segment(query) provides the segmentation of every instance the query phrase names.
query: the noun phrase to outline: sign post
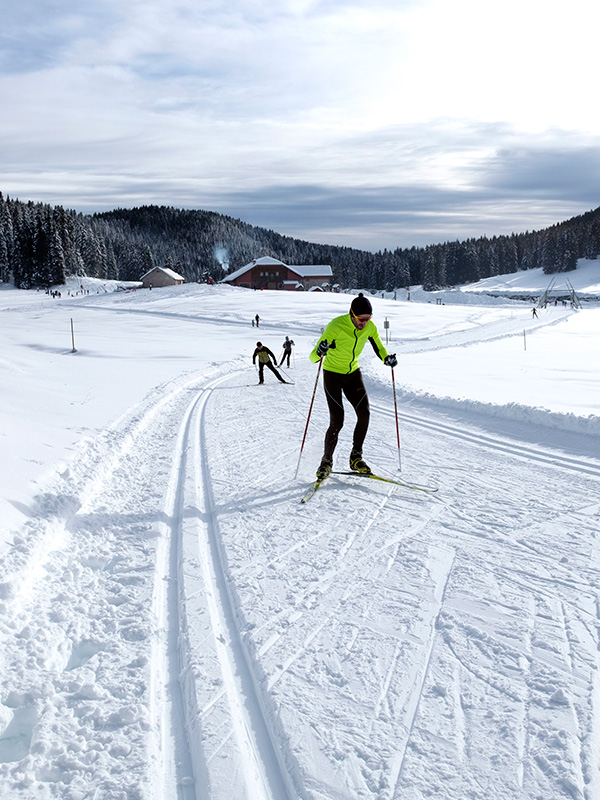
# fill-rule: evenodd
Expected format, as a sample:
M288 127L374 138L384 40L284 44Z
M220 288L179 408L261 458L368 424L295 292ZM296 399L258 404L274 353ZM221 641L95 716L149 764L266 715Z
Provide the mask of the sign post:
M77 351L75 347L74 338L74 329L73 320L72 317L70 321L71 325L72 346L72 353L76 353Z

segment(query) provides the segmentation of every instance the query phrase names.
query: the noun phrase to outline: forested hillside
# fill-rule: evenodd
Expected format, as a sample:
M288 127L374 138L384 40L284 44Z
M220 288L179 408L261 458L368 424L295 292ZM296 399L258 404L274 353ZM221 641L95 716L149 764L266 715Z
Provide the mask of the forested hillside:
M331 264L335 283L347 288L387 290L419 284L428 290L471 282L486 277L539 267L549 274L574 270L578 257L596 258L600 253L600 208L540 231L435 244L422 248L401 248L373 253L350 248L312 243L282 235L215 212L151 206L86 215L56 207L5 198L0 192L0 280L22 288L62 285L66 275L81 274L107 279L136 280L155 266L169 266L190 281L204 280L209 274L215 281L257 257L272 256L290 264Z

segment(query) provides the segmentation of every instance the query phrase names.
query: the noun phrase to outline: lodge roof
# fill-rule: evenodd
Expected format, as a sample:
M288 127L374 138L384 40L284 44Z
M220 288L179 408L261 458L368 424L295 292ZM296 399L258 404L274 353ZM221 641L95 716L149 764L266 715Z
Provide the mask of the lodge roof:
M231 282L257 266L282 266L297 274L300 278L317 277L332 278L332 270L330 265L289 265L277 259L267 256L254 260L225 277L221 282Z

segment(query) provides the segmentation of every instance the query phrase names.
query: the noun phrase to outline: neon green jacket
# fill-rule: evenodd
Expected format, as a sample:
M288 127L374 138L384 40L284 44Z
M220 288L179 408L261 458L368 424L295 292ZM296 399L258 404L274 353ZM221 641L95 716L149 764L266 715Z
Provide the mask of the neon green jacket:
M353 323L349 312L330 321L309 357L312 362L318 362L317 349L321 341L326 340L330 344L335 341L335 348L328 349L323 362L323 368L329 371L344 374L355 372L359 367L358 359L367 341L371 343L376 354L381 360L385 359L388 353L381 340L376 326L371 319L362 330L358 330Z

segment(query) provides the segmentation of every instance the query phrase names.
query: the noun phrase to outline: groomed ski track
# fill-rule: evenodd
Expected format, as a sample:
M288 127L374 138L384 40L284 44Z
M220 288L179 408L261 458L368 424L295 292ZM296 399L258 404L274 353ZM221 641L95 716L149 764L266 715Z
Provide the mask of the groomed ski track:
M507 425L501 433L414 402L401 410L403 479L439 484L439 495L426 497L398 486L361 484L332 476L305 507L298 502L319 460L327 411L318 398L297 482L292 480L315 371L308 363L293 370L296 386L247 387L249 373L229 364L204 375L189 375L157 388L82 451L38 500L37 509L17 545L2 559L0 661L3 675L12 675L11 664L28 661L27 679L5 680L0 716L7 723L0 739L0 797L4 800L143 800L399 800L489 798L598 800L600 743L599 662L600 596L599 500L600 464L581 444L579 435L563 432L560 447L517 438ZM392 476L399 465L389 387L373 383L368 455ZM30 787L19 776L18 763L25 757L38 780ZM350 414L337 454L344 468L352 422ZM119 642L135 645L136 659Z

